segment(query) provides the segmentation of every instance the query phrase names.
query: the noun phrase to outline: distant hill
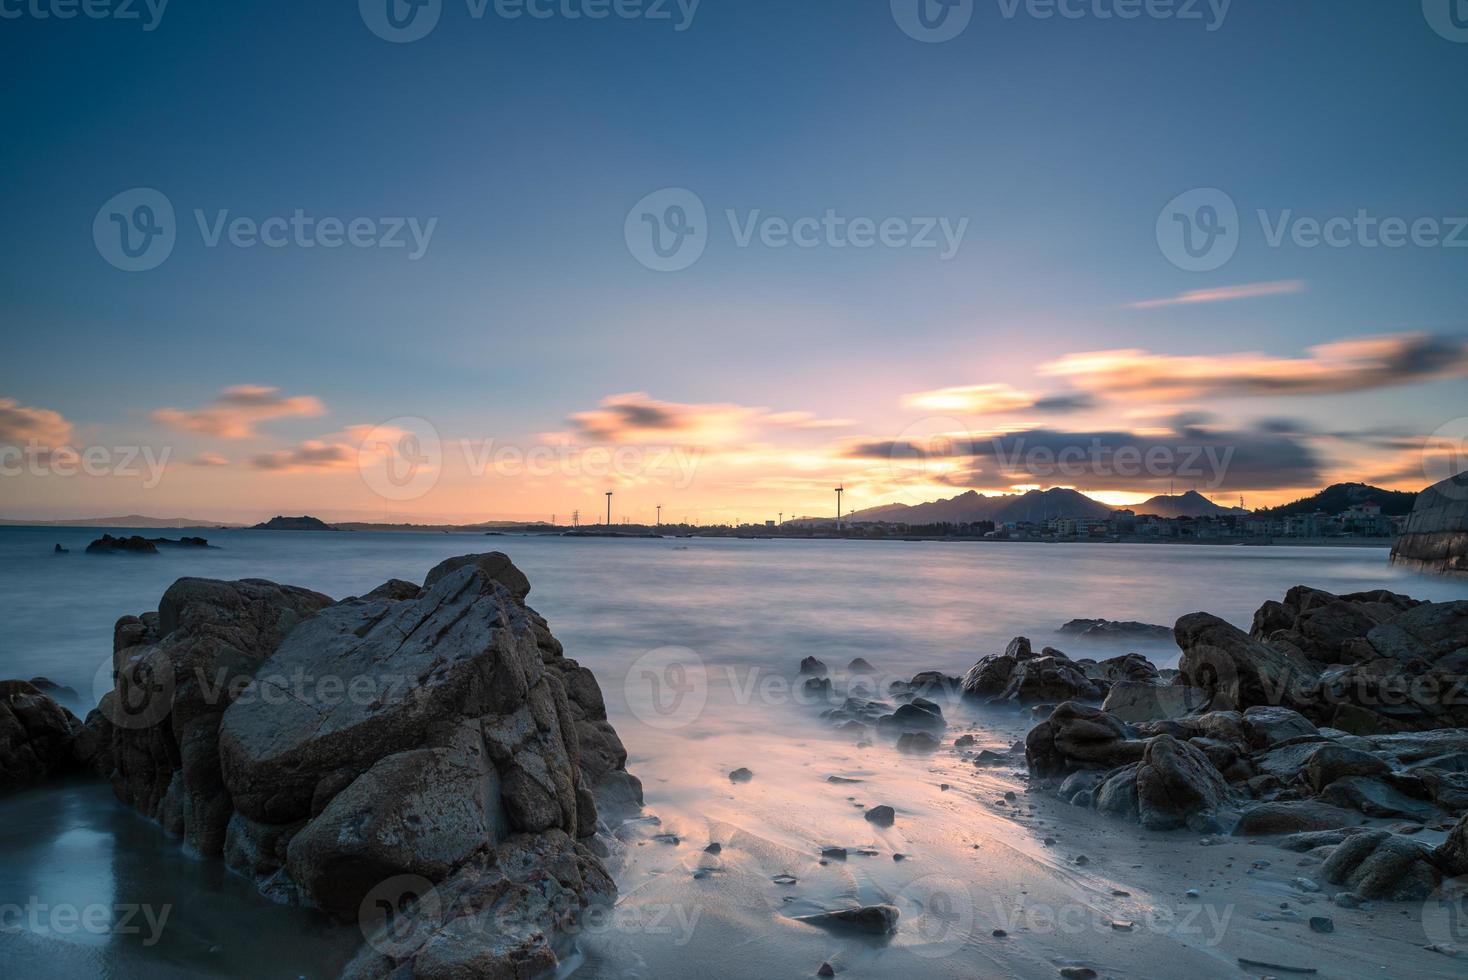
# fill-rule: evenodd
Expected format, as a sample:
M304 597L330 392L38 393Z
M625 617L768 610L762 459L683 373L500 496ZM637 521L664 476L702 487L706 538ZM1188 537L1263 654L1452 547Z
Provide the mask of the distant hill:
M244 525L223 522L181 517L169 518L156 518L139 515L127 515L118 517L80 518L47 520L20 520L0 519L0 524L11 526L90 527L131 528L191 528L240 527Z
M337 530L333 527L313 517L307 516L291 517L277 516L266 522L255 525L250 529L257 530L317 531Z
M1353 505L1374 502L1381 506L1383 515L1402 516L1410 513L1417 496L1416 492L1387 490L1358 483L1343 483L1330 486L1314 495L1277 507L1256 512L1262 516L1283 517L1312 513L1322 511L1331 514L1343 512Z
M1180 495L1159 495L1138 504L1126 506L1138 515L1152 515L1163 518L1198 517L1212 517L1230 515L1242 515L1250 512L1245 509L1223 506L1215 503L1197 491L1190 490Z
M1071 489L1053 488L1012 495L982 495L974 491L967 491L952 498L914 505L898 504L879 506L851 513L847 519L854 523L892 522L914 524L993 522L1040 522L1054 518L1077 518L1104 519L1112 516L1112 508Z

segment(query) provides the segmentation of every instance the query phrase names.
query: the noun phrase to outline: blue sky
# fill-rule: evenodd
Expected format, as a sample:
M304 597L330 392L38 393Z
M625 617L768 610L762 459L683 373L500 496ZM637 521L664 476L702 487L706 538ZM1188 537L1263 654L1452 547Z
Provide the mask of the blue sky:
M247 460L395 416L423 417L448 434L531 441L621 392L680 406L736 404L856 422L848 436L893 437L911 422L905 394L999 381L1033 391L1036 367L1075 352L1123 348L1180 356L1249 353L1297 359L1312 345L1375 334L1461 334L1468 291L1468 248L1270 247L1254 213L1447 219L1468 213L1468 46L1436 34L1418 2L1233 2L1215 31L1203 21L1099 19L1088 1L1086 17L1041 19L980 1L961 36L931 45L907 37L884 2L702 1L685 31L673 20L472 17L464 0L445 0L438 26L420 41L392 45L369 31L355 2L218 4L172 0L151 32L135 21L39 18L11 0L0 33L12 94L4 110L7 231L0 238L0 314L7 353L0 398L61 414L83 442L177 444L178 454L220 452L262 502L317 506L326 473L264 472ZM1463 412L1463 373L1358 391L1277 398L1213 396L1204 407L1229 425L1280 415L1324 425L1431 431ZM421 260L387 249L205 248L192 212L264 219L300 209L312 216L438 219ZM967 219L962 248L946 262L929 249L736 246L725 210L741 215ZM708 249L690 269L664 274L640 266L622 236L627 211L647 194L669 186L692 189L708 209ZM147 272L122 272L100 257L90 231L104 201L137 186L159 189L177 210L178 242L165 263ZM246 383L319 399L327 414L281 417L240 446L180 440L153 416L162 407L197 408ZM1235 257L1208 273L1179 270L1158 249L1156 217L1175 195L1207 186L1225 191L1242 215ZM208 489L181 471L169 496L112 482L64 492L64 505L93 513L113 502L185 506ZM1128 304L1223 286L1298 282L1275 295L1137 309ZM474 513L473 488L460 483L451 499L413 501L412 513ZM25 477L20 509L33 514L56 498L53 482ZM741 488L737 510L767 506L753 487ZM524 493L507 487L501 511L521 513ZM1111 408L1084 423L1130 426ZM732 477L720 474L703 494L729 493ZM1060 425L1036 415L1004 424Z

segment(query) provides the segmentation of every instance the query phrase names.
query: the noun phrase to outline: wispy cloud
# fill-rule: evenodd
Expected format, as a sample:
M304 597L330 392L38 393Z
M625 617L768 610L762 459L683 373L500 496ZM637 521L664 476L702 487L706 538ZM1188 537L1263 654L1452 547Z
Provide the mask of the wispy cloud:
M1049 395L1036 395L1000 383L948 387L904 395L903 404L908 408L938 412L960 412L970 414L1009 414L1033 410L1054 413L1077 411L1091 407L1093 399L1083 392Z
M1128 308L1143 309L1222 302L1276 295L1294 294L1305 291L1306 283L1302 280L1283 280L1195 290L1184 292L1171 297L1142 300L1127 304Z
M206 452L197 455L189 461L190 465L202 467L220 467L229 465L229 459L217 453L210 452Z
M356 465L357 453L354 447L341 443L334 443L317 440L308 440L292 448L258 455L250 459L250 465L256 469L279 472L291 472L346 469Z
M322 402L314 396L281 396L278 388L258 385L241 385L225 388L214 402L202 409L188 410L165 408L154 411L152 418L176 430L228 439L248 439L258 435L256 427L260 423L281 418L322 416L326 410Z
M52 410L21 405L17 400L10 398L0 398L0 444L15 445L38 445L44 448L58 448L70 444L73 434L73 426L59 413Z
M1041 366L1040 374L1064 378L1081 389L1114 398L1137 401L1165 401L1209 397L1279 396L1339 394L1468 375L1468 342L1461 338L1415 333L1351 339L1310 347L1306 357L1277 357L1255 352L1207 356L1178 356L1158 354L1139 349L1110 350L1070 354Z
M573 414L569 420L576 436L594 441L632 444L653 442L708 446L733 445L772 430L818 430L845 427L855 424L850 420L822 418L805 411L779 411L730 403L682 403L657 400L643 391L606 396L596 409Z

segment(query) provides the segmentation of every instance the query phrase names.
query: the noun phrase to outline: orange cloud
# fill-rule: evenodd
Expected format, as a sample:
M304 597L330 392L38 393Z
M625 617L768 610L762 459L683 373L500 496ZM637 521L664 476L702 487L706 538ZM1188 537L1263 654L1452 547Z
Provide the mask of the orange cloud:
M1303 280L1284 280L1188 291L1171 297L1138 301L1127 304L1130 309L1148 309L1181 305L1203 304L1303 292L1307 288Z
M1351 339L1310 347L1308 357L1284 358L1255 353L1208 356L1172 356L1131 349L1069 354L1039 367L1040 374L1063 378L1084 390L1130 400L1163 401L1209 397L1337 394L1468 375L1468 344L1464 340L1419 333Z
M217 399L206 408L191 411L174 408L159 409L151 415L155 420L177 430L228 439L247 439L257 436L256 426L260 423L276 419L292 417L316 417L325 414L325 405L315 396L280 396L278 388L256 385L240 385L225 388Z
M190 461L191 465L203 467L219 467L229 465L229 460L225 457L219 454L210 452L206 452L198 455Z
M24 445L35 444L45 448L55 448L68 445L72 439L72 425L59 413L51 410L21 405L17 400L9 398L0 398L0 444Z
M321 440L308 440L292 448L259 455L250 460L250 465L257 469L278 472L296 472L347 469L356 466L358 455L356 447L341 443L326 442Z

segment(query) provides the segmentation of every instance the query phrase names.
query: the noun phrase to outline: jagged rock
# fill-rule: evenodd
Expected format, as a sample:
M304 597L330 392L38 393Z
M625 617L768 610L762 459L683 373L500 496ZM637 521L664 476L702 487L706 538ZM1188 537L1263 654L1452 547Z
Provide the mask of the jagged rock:
M1044 655L1020 661L1015 665L1007 683L998 695L998 699L1025 704L1039 702L1055 702L1075 700L1100 700L1105 694L1105 687L1099 682L1087 677L1083 669L1064 655L1047 648Z
M1132 621L1112 621L1104 619L1074 619L1065 624L1056 632L1090 641L1115 644L1130 643L1170 643L1173 639L1173 632L1169 627Z
M1446 840L1431 853L1431 858L1445 875L1452 876L1468 875L1468 815L1464 815L1454 826L1449 833Z
M1236 836L1267 836L1319 831L1330 831L1359 824L1360 814L1321 802L1306 800L1266 802L1244 807L1232 832Z
M896 747L901 752L913 754L927 754L936 751L941 745L938 739L926 732L913 732L909 731L902 734L897 740Z
M1211 698L1210 707L1215 710L1243 710L1258 705L1292 706L1316 682L1319 673L1303 656L1280 651L1255 640L1218 617L1202 612L1186 615L1179 619L1173 630L1182 653L1179 663L1180 676L1184 682L1207 691Z
M78 738L87 734L81 722L69 711L27 681L0 681L0 793L6 793L39 783L53 776L76 770L88 761L90 753L88 745L78 746Z
M1160 678L1159 671L1151 661L1137 653L1130 653L1100 661L1097 665L1100 678L1113 682L1127 681L1138 682L1157 682ZM1170 629L1167 637L1172 638Z
M942 733L946 727L941 710L935 703L922 698L916 698L912 702L898 706L892 714L880 717L877 722L878 730L892 736L900 733L913 732Z
M799 666L799 673L802 675L809 675L817 677L824 677L827 673L827 666L821 661L813 656L809 656L802 659Z
M887 827L892 826L895 820L895 810L889 805L880 805L866 810L863 817L868 821L878 826Z
M157 554L158 550L153 542L139 535L134 535L124 538L105 534L101 537L89 543L85 550L87 554L114 554L118 553L139 554Z
M1322 801L1339 806L1353 808L1368 816L1384 818L1399 817L1423 822L1435 819L1439 812L1430 804L1413 799L1381 781L1361 776L1352 776L1338 779L1325 786L1319 795Z
M1441 876L1439 871L1428 859L1428 852L1419 842L1384 831L1367 831L1351 836L1338 845L1322 867L1321 872L1326 881L1345 886L1352 892L1365 898L1403 901L1422 900L1436 888Z
M606 720L604 700L592 673L566 657L543 619L523 603L530 584L503 554L455 558L435 568L422 590L397 581L343 602L261 581L230 583L182 580L166 593L158 614L121 620L115 632L120 681L102 702L117 756L119 795L186 837L204 841L275 900L315 906L342 920L382 905L400 914L370 938L344 975L452 978L554 971L556 934L591 903L609 903L616 891L596 852L599 804L640 805L641 785L625 771L626 751ZM114 705L168 683L159 717L137 726ZM195 678L199 666L240 681L223 700L211 703ZM399 894L375 904L378 889L406 879L432 898L404 905Z
M1185 826L1202 828L1213 824L1215 813L1230 801L1230 792L1226 781L1201 750L1187 742L1180 741L1169 735L1160 735L1148 741L1135 773L1137 814L1143 826L1156 830L1174 829Z

